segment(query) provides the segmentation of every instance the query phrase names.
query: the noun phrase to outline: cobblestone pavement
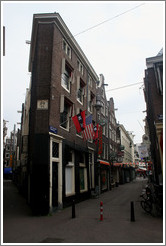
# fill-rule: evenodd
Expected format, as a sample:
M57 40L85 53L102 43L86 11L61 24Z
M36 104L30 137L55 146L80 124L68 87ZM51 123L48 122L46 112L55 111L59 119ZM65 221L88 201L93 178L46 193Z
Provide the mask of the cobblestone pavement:
M138 177L135 181L116 187L111 190L100 195L99 198L87 200L76 204L75 210L76 214L76 218L72 218L72 211L71 207L60 210L51 215L45 216L32 216L30 208L28 207L24 198L20 196L17 189L11 181L4 181L4 201L3 236L3 243L39 243L43 244L54 243L60 244L75 243L106 243L110 244L119 243L141 243L158 243L163 246L163 219L158 217L154 217L144 212L139 203L139 196L147 180ZM134 201L134 208L135 222L131 221L131 201ZM103 221L100 221L100 201L103 201Z

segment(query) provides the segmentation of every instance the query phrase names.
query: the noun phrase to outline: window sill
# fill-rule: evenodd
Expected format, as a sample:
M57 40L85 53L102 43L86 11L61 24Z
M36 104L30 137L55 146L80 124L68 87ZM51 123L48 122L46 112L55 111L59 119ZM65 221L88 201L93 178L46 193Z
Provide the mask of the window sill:
M72 196L76 194L74 191L73 193L69 193L64 196L68 197Z
M61 86L69 93L70 93L70 89L67 89L62 83Z
M88 189L84 190L80 190L80 193L83 193L88 191Z
M77 102L78 102L82 105L84 104L77 98Z
M67 129L62 127L61 125L60 128L68 132L69 132L69 131L68 127Z

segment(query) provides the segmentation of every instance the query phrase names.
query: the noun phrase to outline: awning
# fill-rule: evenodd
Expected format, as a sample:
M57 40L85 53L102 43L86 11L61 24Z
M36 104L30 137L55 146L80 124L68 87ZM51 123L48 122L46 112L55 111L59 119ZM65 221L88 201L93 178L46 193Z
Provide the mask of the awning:
M110 163L102 160L98 160L99 163L101 164L110 166Z
M122 163L113 163L113 166L122 166L124 164Z
M113 163L113 166L116 167L116 166L119 167L119 166L124 167L133 167L133 163Z

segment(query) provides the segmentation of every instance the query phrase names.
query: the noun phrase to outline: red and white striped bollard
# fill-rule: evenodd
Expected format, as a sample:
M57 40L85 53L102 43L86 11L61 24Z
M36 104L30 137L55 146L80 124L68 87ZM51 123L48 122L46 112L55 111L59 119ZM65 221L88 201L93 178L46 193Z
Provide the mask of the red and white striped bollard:
M100 221L103 221L103 202L101 200L100 205Z

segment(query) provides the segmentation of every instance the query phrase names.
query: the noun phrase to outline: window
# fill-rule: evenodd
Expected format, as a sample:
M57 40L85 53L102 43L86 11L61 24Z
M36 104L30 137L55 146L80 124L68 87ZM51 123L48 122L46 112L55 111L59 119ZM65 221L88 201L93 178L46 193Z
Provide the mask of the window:
M103 157L105 160L105 143L103 143Z
M72 107L72 103L70 102L65 98L62 101L61 99L60 112L60 126L68 130L69 130L69 118L71 114ZM63 98L62 96L61 98Z
M84 72L82 63L78 60L77 61L77 68L79 72L83 75L83 71Z
M107 105L105 109L106 113L106 116L108 116L108 107Z
M87 169L85 163L85 155L81 153L80 152L79 158L80 158L79 162L80 160L79 165L79 170L80 186L80 192L84 192L87 191Z
M65 172L65 182L66 192L66 196L70 196L74 194L75 194L75 176L74 161L74 153L73 151L69 151L68 160L68 164L66 165Z
M106 121L105 124L105 136L108 137L108 125Z
M7 145L6 148L7 151L10 151L10 145Z
M103 101L102 104L101 112L105 117L105 103Z
M71 71L67 66L65 66L65 70L63 74L62 75L62 86L69 91L70 91L70 85Z
M68 57L71 59L71 49L67 42L64 40L63 40L62 44L62 48Z
M9 152L8 154L7 152L5 157L8 158L10 157Z
M105 158L108 159L108 145L106 143L105 150Z
M161 63L156 63L154 66L156 79L156 83L158 91L159 94L162 95L163 95L163 64Z
M92 113L93 113L93 101L95 97L95 95L90 91L89 90L88 97L88 111Z
M70 92L70 86L72 85L69 85L73 82L74 78L73 73L73 68L69 65L70 64L66 62L65 58L63 58L62 61L62 71L61 80L61 84L63 87L64 88L69 92Z
M59 143L56 142L52 142L52 157L57 158L59 158Z
M85 84L83 80L81 79L80 78L78 75L77 80L77 100L83 104L83 101L85 93Z
M88 75L88 83L89 87L92 87L92 77L91 79L90 75Z

